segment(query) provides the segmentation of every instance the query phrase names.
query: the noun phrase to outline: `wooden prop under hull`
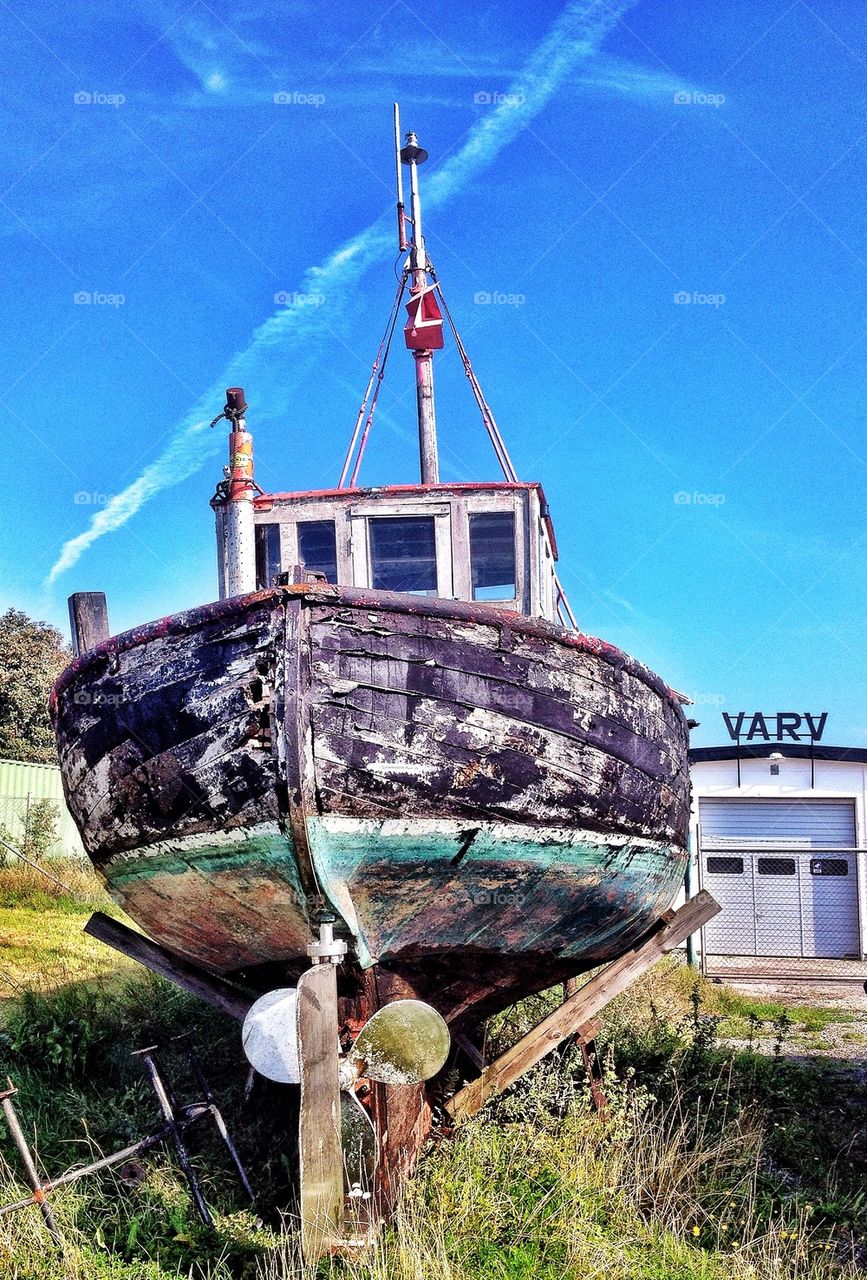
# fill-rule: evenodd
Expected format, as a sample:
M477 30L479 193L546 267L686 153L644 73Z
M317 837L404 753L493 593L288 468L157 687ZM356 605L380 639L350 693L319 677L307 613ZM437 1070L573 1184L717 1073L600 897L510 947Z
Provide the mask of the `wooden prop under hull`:
M339 914L344 935L363 968L376 964L450 1017L481 1015L616 955L643 933L674 896L683 873L688 806L687 729L677 697L645 667L603 642L486 606L337 588L298 586L225 601L113 638L76 660L58 682L51 699L66 793L88 851L119 903L157 940L213 971L296 976L304 968L312 908L326 903Z

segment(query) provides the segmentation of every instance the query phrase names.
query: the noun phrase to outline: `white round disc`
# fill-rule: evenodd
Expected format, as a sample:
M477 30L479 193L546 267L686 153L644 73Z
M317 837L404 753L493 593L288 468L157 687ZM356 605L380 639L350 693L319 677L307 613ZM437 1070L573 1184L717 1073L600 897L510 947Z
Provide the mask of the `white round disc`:
M265 1078L280 1083L300 1083L297 1024L297 992L294 987L270 991L253 1003L245 1016L242 1029L242 1041L245 1054L256 1071Z

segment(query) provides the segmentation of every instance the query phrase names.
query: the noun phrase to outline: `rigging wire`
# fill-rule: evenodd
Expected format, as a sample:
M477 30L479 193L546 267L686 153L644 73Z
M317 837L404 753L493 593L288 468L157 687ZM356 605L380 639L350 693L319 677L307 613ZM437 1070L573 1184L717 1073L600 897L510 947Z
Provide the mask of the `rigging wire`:
M574 630L579 631L580 629L558 574L554 570L553 575L553 579L557 596L557 610L562 622L568 621L568 623Z
M350 482L350 487L355 487L360 467L366 447L384 377L387 360L399 313L399 306L403 291L403 282L397 295L389 332L382 359L373 396L370 405L370 410L361 437L357 455Z
M339 489L355 487L372 425L404 291L410 273L405 267L398 280L398 287L386 327L379 345L349 445L338 485ZM446 301L441 284L432 265L428 263L428 270L439 296L461 360L488 435L506 481L510 483L518 483L518 476L492 411L485 397ZM559 576L554 571L553 580L556 596L556 609L562 624L579 631L578 624ZM347 476L352 465L352 470L347 487ZM396 266L402 254L394 261Z
M385 370L386 363L402 297L409 272L404 271L399 279L397 291L389 318L375 357L369 379L357 417L351 440L344 462L338 486L339 490L346 488L346 480L358 440L371 391L375 380L377 384L359 447L359 451L352 474L349 487L354 487L361 461L364 452Z

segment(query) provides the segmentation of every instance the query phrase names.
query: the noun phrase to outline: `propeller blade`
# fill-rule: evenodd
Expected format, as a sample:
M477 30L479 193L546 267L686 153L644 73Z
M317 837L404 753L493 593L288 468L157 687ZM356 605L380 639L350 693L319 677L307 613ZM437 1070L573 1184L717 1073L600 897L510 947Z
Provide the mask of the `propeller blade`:
M369 1200L373 1192L378 1153L378 1144L374 1126L370 1116L353 1090L341 1091L341 1134L343 1150L345 1185L347 1194L354 1199Z
M242 1029L242 1041L245 1054L256 1071L265 1078L280 1083L298 1083L301 1079L298 1052L297 1007L297 992L295 988L271 990L252 1005L245 1016Z
M419 1000L405 999L388 1004L376 1012L361 1030L348 1056L357 1074L389 1085L416 1084L432 1078L445 1064L450 1048L450 1036L445 1021L432 1007Z

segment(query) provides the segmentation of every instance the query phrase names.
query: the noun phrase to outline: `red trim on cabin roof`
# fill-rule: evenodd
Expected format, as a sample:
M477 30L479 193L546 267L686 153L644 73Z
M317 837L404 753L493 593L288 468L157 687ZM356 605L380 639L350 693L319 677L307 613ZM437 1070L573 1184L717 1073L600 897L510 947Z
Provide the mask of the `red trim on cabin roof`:
M432 485L405 485L335 489L289 492L262 493L254 499L254 509L267 512L271 510L275 503L285 503L317 498L326 500L343 498L360 499L367 497L386 497L400 495L439 493L443 494L473 492L509 492L527 490L537 490L555 562L559 559L557 543L543 488L540 482L460 482Z
M254 499L254 506L268 509L268 504L278 501L282 501L315 498L329 499L334 498L360 498L368 496L461 492L466 491L507 491L535 489L541 491L541 484L537 482L482 482L478 483L457 482L448 484L426 485L405 485L317 490L309 491L265 493Z

